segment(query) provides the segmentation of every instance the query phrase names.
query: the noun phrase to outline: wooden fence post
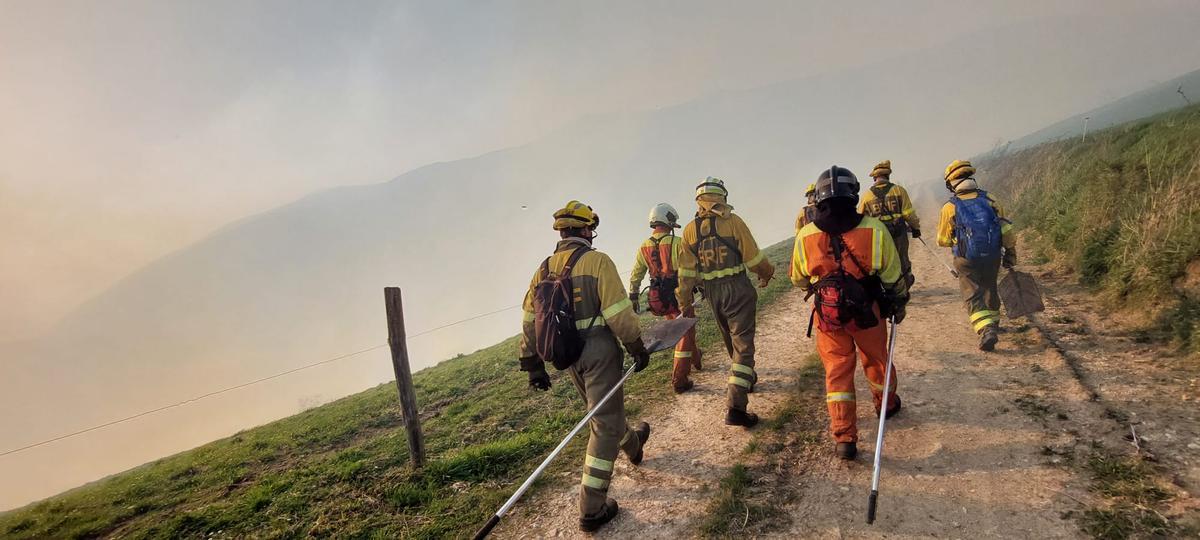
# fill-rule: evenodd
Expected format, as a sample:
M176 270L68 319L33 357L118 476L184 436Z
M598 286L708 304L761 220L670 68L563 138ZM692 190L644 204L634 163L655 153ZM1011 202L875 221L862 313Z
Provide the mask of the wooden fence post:
M417 409L415 393L409 363L403 312L401 290L397 287L386 287L384 291L388 326L388 339L402 413L407 435L411 459L414 468L421 468L425 462L425 452L420 420Z

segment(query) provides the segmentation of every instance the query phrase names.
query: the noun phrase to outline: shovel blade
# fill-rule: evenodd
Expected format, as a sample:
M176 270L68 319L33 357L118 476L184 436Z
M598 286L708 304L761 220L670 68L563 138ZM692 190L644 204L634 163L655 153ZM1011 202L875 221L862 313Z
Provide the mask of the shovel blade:
M1044 311L1045 308L1040 288L1035 278L1030 274L1014 270L1010 270L998 284L998 291L1009 318L1013 319Z
M672 348L683 338L686 333L696 325L698 318L680 317L675 319L659 321L643 332L642 338L648 351L652 353Z

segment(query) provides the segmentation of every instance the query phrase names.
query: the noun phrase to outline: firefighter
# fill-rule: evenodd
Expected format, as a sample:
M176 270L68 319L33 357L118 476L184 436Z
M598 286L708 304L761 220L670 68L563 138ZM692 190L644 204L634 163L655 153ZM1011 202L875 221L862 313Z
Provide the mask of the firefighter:
M798 233L806 224L811 222L815 211L815 197L816 185L814 183L807 186L805 193L807 203L801 210L796 219L795 230Z
M999 340L1000 304L997 282L1000 267L1011 268L1016 264L1015 236L1012 231L1012 224L1001 205L989 194L979 188L974 176L976 170L969 161L956 160L945 168L945 185L952 194L950 200L941 209L937 235L938 246L953 248L954 262L971 325L980 337L979 348L983 351L993 351Z
M728 193L722 180L709 177L696 187L698 210L694 219L684 229L678 269L679 283L676 293L680 305L692 305L695 287L702 287L731 359L731 372L728 380L726 424L749 428L758 423L758 416L747 411L748 396L757 380L754 368L754 339L756 323L757 293L748 275L751 271L757 276L760 287L766 287L774 275L774 268L759 249L748 227L727 202Z
M679 253L683 242L674 233L674 229L679 228L677 211L668 203L660 203L651 209L648 220L654 233L642 243L635 256L635 262L631 275L629 296L635 311L639 311L641 284L648 271L651 279L648 290L648 308L653 314L671 320L680 316L695 317L692 305L680 306L674 293L679 281L677 273ZM701 370L701 353L696 344L694 326L675 347L671 383L676 394L693 389L694 383L689 377L691 369Z
M797 234L789 276L792 283L816 297L813 314L817 329L816 345L826 374L827 404L837 457L852 461L857 455L856 399L854 376L857 349L871 390L877 416L882 406L888 344L885 318L892 316L897 324L904 319L908 294L898 254L885 225L874 217L864 216L857 211L859 184L855 175L847 169L834 166L820 174L816 190L816 216ZM895 392L896 378L893 366L892 388L887 397L886 414L889 418L901 409L901 400Z
M909 256L909 233L914 240L921 237L919 218L915 212L909 195L903 187L891 182L890 177L892 172L890 160L885 160L875 165L870 174L875 183L862 196L859 208L860 213L873 217L883 222L890 232L899 254L903 274L910 288L915 281Z
M546 277L545 272L560 275L576 250L587 249L576 260L569 274L575 291L574 306L575 323L585 343L580 357L565 370L590 409L619 382L623 375L621 343L635 361L635 369L639 371L648 364L649 355L642 340L638 320L613 261L606 254L590 249L599 218L590 207L577 201L571 201L554 214L554 226L561 238L552 256L535 272L524 302L524 318L520 354L521 370L528 372L530 388L544 391L550 388L551 380L535 347L534 287ZM583 470L580 501L580 528L586 532L595 531L615 517L619 506L607 493L619 451L623 450L633 465L641 464L644 445L650 434L650 426L642 421L635 430L627 424L622 390L618 389L614 395L590 420L590 434Z

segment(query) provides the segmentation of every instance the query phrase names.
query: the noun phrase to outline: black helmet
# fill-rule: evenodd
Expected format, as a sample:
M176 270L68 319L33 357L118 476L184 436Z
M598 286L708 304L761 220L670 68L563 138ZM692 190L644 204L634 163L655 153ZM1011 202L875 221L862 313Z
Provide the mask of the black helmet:
M826 200L837 198L850 198L857 204L860 187L857 177L848 169L834 165L823 171L816 182L815 202L818 204Z

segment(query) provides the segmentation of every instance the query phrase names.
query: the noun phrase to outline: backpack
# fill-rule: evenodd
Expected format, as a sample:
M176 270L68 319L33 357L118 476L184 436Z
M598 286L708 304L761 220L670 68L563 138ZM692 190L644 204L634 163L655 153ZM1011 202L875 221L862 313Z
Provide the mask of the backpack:
M955 205L954 232L956 240L955 251L956 256L970 260L999 257L1001 244L1000 220L985 191L977 190L978 195L972 199L962 199L955 195L949 201Z
M574 309L574 290L570 276L574 266L582 256L591 249L587 247L575 248L569 257L560 275L553 275L549 269L550 257L544 261L541 268L542 279L535 285L533 295L533 306L535 314L535 331L536 352L541 359L551 363L557 370L563 370L575 363L581 355L585 344L576 325Z
M838 265L837 271L823 277L814 284L812 291L816 298L809 324L809 336L811 336L813 318L817 318L818 326L822 331L867 329L879 325L879 320L872 308L876 301L882 297L882 283L877 276L872 276L853 254L840 235L830 235L834 258ZM849 257L863 275L863 279L858 279L844 269L843 262L843 254Z
M868 212L875 217L892 216L886 220L880 219L894 237L907 233L907 221L902 218L903 210L900 206L900 201L896 197L888 201L887 195L895 185L890 182L882 186L876 184L869 189L875 196L875 200L869 204Z
M736 257L739 263L744 261L740 250L737 246L718 234L717 229L716 217L709 217L709 234L702 234L701 218L697 217L695 221L697 236L696 243L686 247L695 255L698 261L701 260L699 253L699 246L706 240L710 238L714 238L731 250Z
M677 272L672 267L670 275L666 271L666 266L662 260L660 246L661 238L656 239L652 238L654 246L648 265L650 270L650 283L647 294L649 310L656 316L666 316L680 313L678 301L674 294L679 282Z

